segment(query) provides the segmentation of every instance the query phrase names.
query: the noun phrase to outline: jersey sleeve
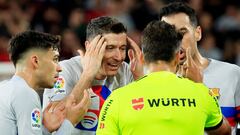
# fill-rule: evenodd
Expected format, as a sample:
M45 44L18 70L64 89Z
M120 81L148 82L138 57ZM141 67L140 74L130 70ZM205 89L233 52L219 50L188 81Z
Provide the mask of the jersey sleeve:
M42 119L42 115L40 103L37 93L34 94L33 92L27 92L28 90L31 91L33 90L29 89L24 91L18 90L16 90L16 94L12 97L13 99L11 104L11 108L13 111L15 115L16 119L17 129L18 135L42 135L42 122L41 124Z
M215 97L211 90L210 90L206 87L203 85L202 84L201 89L204 90L204 100L206 104L205 107L206 107L205 110L206 108L207 118L205 124L205 130L209 130L218 128L222 124L223 116L221 112L220 106L219 106L217 98Z
M100 113L98 125L96 133L98 135L118 135L119 133L118 123L119 109L119 105L116 97L115 96L115 92L116 94L115 90L107 99L106 101L105 101Z

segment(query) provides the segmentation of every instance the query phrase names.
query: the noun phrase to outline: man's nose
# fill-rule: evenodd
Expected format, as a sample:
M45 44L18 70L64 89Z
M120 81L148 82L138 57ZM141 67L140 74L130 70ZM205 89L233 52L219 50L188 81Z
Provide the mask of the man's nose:
M120 49L117 49L115 52L114 57L115 59L120 61L121 59L122 61L123 57L122 55L123 55Z
M61 66L58 64L57 67L57 72L61 72L62 70Z

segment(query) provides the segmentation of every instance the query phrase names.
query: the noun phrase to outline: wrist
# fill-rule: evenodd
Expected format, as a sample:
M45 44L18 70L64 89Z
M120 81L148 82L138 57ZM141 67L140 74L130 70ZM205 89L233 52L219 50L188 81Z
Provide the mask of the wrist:
M45 123L45 120L43 120L43 125L45 129L47 129L48 132L51 133L55 131L57 129L53 129L50 124L49 126L46 121Z
M84 77L84 80L92 82L92 79L93 81L96 75L94 74L90 71L83 71L80 77L80 79L83 79Z

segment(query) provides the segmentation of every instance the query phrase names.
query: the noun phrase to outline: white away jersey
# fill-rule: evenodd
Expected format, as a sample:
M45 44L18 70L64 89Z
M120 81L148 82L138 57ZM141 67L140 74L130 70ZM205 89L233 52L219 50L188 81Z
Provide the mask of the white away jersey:
M13 76L10 80L0 84L0 90L2 91L0 95L0 134L5 135L34 135L51 134L43 127L42 122L42 113L40 101L38 94L33 89L29 87L25 80L18 76ZM70 135L73 129L72 125L68 120L64 120L64 121L61 126L56 133L56 135Z
M220 104L223 115L226 117L232 127L232 135L235 135L237 121L239 121L240 119L240 68L236 65L231 64L224 62L218 61L213 59L209 59L210 61L209 65L204 71L204 76L203 81L206 86L210 88L218 99Z
M77 125L74 134L79 135L77 134L86 135L95 135L96 127L97 129L98 118L100 111L101 108L105 100L110 94L112 91L120 87L124 86L133 81L133 76L131 72L127 63L123 62L116 75L112 77L108 77L104 80L94 80L92 84L92 88L94 93L92 93L91 98L91 104L90 108L82 121L78 124ZM50 101L56 101L62 99L66 96L71 92L75 85L79 80L81 74L83 70L82 66L80 62L80 56L76 56L68 60L61 61L60 63L61 69L62 67L62 72L60 72L60 76L53 89L45 89L43 99L44 108Z

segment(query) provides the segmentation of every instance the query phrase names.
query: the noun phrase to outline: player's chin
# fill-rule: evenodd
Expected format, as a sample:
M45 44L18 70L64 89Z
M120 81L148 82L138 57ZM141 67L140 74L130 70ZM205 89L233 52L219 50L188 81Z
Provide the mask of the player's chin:
M116 75L118 70L111 70L107 71L107 76L115 76Z
M55 83L57 82L57 79L55 78L50 81L48 83L46 88L53 88Z

